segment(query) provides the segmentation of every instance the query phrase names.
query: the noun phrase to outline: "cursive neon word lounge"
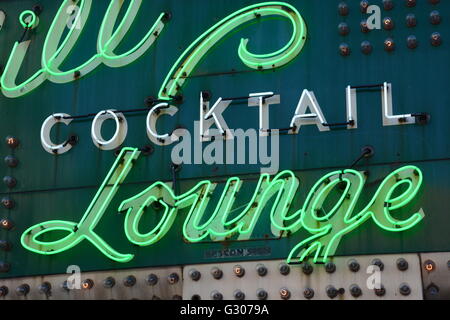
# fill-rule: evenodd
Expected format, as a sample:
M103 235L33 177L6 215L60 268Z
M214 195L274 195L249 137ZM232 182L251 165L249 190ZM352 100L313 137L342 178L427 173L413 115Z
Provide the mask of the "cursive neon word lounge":
M356 204L362 193L366 179L365 174L354 170L343 170L332 172L319 179L310 191L301 209L292 211L291 207L300 182L293 172L285 171L272 178L267 174L262 174L247 207L234 218L230 218L236 198L243 183L238 177L229 178L220 199L213 210L207 208L217 185L209 180L201 181L192 189L180 195L175 195L170 184L156 182L136 196L122 202L118 210L125 214L124 231L128 240L137 246L144 247L154 245L170 231L181 210L188 210L182 229L183 236L189 243L198 243L206 239L219 242L236 237L240 241L251 239L256 225L265 207L271 208L270 215L272 233L278 237L288 237L303 228L311 234L292 249L287 259L288 262L301 262L312 257L314 262L325 262L334 255L343 237L371 219L380 228L390 232L402 232L412 228L422 221L425 215L422 209L412 214L406 220L398 220L392 214L396 210L404 208L415 199L423 183L423 175L419 168L412 166L406 166L395 171L386 177L367 206L359 212L354 212ZM114 249L95 231L113 198L140 155L138 149L124 148L115 162L79 223L60 220L43 222L29 228L21 235L21 242L24 248L40 255L54 255L67 251L86 239L107 257L117 262L126 263L133 259L135 255L121 253ZM140 221L145 214L151 214L153 203L158 203L163 212L159 221L149 233L139 232ZM331 192L337 188L342 189L342 195L331 210L322 214L324 204ZM63 232L67 236L55 241L45 241L44 235Z

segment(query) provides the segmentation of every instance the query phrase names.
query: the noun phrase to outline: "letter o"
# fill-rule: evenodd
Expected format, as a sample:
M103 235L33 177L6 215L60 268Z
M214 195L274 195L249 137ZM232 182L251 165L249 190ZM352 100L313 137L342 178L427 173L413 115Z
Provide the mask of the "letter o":
M91 132L92 139L94 143L99 149L107 151L115 149L122 145L126 138L128 130L128 126L127 121L125 117L122 113L116 113L116 110L106 110L97 114L93 121L92 125ZM101 133L101 129L105 121L110 119L114 120L116 124L116 130L112 138L107 141L103 138Z
M72 122L72 119L67 119L71 117L69 114L55 114L48 117L44 122L41 128L41 143L45 151L51 154L56 155L60 155L65 153L69 151L73 146L67 140L61 144L55 144L51 141L50 134L52 129L56 124L61 123L68 125Z

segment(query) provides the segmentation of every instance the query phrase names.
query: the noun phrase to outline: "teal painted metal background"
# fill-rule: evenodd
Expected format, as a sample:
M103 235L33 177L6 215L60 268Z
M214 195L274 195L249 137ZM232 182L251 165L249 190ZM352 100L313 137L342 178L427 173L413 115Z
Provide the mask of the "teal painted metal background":
M358 27L364 17L359 8L359 1L347 1L350 7L349 17L338 15L338 1L290 0L301 13L308 26L308 39L302 52L292 63L275 72L250 71L238 58L237 51L240 38L250 38L250 51L269 52L284 45L291 36L291 26L285 20L269 19L254 23L230 35L208 54L183 89L184 102L176 116L162 118L159 125L160 131L170 131L179 125L194 132L194 121L198 121L198 96L200 91L209 90L215 97L245 96L253 92L272 91L281 95L282 104L271 107L271 128L288 128L303 89L313 90L329 122L342 122L346 120L345 89L347 85L377 84L386 81L393 84L395 114L427 112L433 117L427 126L382 127L380 91L358 94L359 129L320 133L314 126L303 128L300 135L280 136L281 168L296 171L302 186L293 207L300 208L307 193L319 177L337 168L347 168L360 153L363 146L372 145L376 151L375 157L362 163L359 169L370 171L370 177L359 206L364 206L385 176L403 164L414 164L424 171L424 190L413 209L424 208L427 218L413 230L400 234L385 233L369 222L343 239L338 253L342 255L411 252L450 251L449 214L450 176L449 112L450 100L450 2L444 0L434 6L426 0L418 0L416 8L407 8L402 0L394 0L395 9L381 14L393 18L397 26L392 31L376 30L364 35ZM10 196L17 204L13 210L0 209L0 217L14 220L15 228L10 231L0 230L0 238L12 242L14 248L8 253L0 252L0 260L12 263L11 272L0 277L61 273L71 264L79 265L83 271L212 262L211 250L261 248L263 259L285 258L293 247L307 235L304 231L284 240L257 240L243 243L215 244L185 244L180 230L185 216L181 214L168 235L156 245L139 249L128 242L123 231L124 216L116 212L120 202L141 191L155 181L172 181L170 147L156 147L152 156L140 158L112 203L96 231L117 250L137 255L132 262L125 264L112 263L86 241L65 253L50 257L33 254L22 248L19 239L25 229L39 222L56 219L79 221L115 158L113 152L102 152L93 145L90 135L91 121L74 121L70 127L55 130L55 139L61 141L70 133L78 134L80 141L69 153L55 157L42 150L39 133L42 123L51 113L88 114L111 108L123 110L144 107L144 98L156 95L172 64L198 35L225 16L257 1L193 0L153 0L144 2L134 26L123 46L124 50L139 41L163 11L171 12L173 17L156 43L142 58L127 67L115 69L102 66L86 78L64 85L47 82L27 96L11 100L0 94L0 137L11 135L20 139L20 147L13 152L3 142L0 146L0 156L14 155L21 161L17 169L10 169L2 163L0 173L16 177L19 185L10 191L3 183L0 187L1 196ZM182 191L205 177L222 182L232 175L250 179L239 196L237 206L247 203L254 189L260 166L184 165L178 176L177 190ZM84 33L65 65L66 69L80 64L96 52L96 38L108 1L95 1ZM0 6L7 14L7 21L0 33L0 64L5 64L13 44L24 33L17 20L21 11L32 8L36 1L0 1ZM39 68L42 46L49 26L61 1L42 0L43 11L19 80L31 75ZM224 115L231 128L258 128L258 109L241 104L231 107ZM142 147L149 144L145 128L145 113L127 116L129 131L125 146ZM259 221L254 238L263 239L271 231L267 209ZM396 50L390 54L384 51L383 42L389 36L396 40ZM436 31L441 33L444 43L439 47L430 46L430 35ZM360 44L367 39L375 46L372 55L361 54ZM440 10L442 23L436 26L428 22L431 10ZM413 12L418 18L417 28L406 28L405 16ZM339 35L337 25L345 20L352 30L346 38ZM406 48L407 35L416 35L420 44L416 50ZM343 58L337 48L343 41L350 45L353 54ZM220 261L258 259L262 256L225 258ZM381 6L382 0L370 2Z

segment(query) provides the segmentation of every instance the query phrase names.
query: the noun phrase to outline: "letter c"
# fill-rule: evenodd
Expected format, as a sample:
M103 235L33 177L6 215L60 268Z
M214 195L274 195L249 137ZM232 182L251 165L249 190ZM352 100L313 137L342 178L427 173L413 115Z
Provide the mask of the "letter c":
M68 140L61 144L55 144L51 141L50 134L52 129L56 124L61 123L68 125L72 122L72 119L69 119L71 116L67 114L54 114L47 118L44 122L41 129L41 143L45 151L51 154L56 155L60 155L65 153L69 151L73 147Z

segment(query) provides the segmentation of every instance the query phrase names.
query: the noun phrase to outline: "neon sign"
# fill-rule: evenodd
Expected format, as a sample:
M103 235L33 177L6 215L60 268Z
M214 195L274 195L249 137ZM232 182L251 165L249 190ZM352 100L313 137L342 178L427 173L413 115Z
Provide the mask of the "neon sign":
M12 50L0 81L3 94L8 97L13 98L22 96L37 88L46 80L56 83L67 83L85 76L102 64L116 68L128 65L143 55L153 44L160 35L168 22L170 15L161 13L154 24L141 41L128 51L122 54L114 53L130 29L139 11L143 0L131 0L122 20L118 22L119 14L125 1L119 0L112 0L107 9L100 28L97 41L97 53L81 65L68 71L62 71L61 66L75 46L88 19L93 0L64 0L57 13L49 30L44 43L41 60L41 68L32 76L20 84L15 83L32 40L16 42ZM212 49L218 42L235 29L250 21L268 16L282 16L291 22L293 29L292 37L284 47L274 52L265 54L253 54L247 50L248 39L242 39L238 51L238 55L242 62L250 68L261 70L278 68L285 65L294 59L301 51L306 41L306 26L302 17L295 7L283 2L267 2L249 6L234 13L225 18L205 32L190 45L173 66L166 78L159 93L159 100L171 100L177 93L191 73L208 51ZM31 29L37 27L38 18L34 12L26 11L21 14L19 19L26 32ZM79 9L66 34L68 14L76 4Z
M354 213L356 204L361 195L366 179L363 173L353 170L343 170L330 173L319 180L310 191L301 210L289 212L300 183L299 179L290 171L281 172L272 179L268 174L261 175L253 196L247 206L234 218L229 218L243 183L238 177L229 178L214 211L206 210L217 185L209 180L201 181L192 189L181 195L175 195L170 185L162 182L155 183L137 195L125 201L119 206L118 211L125 213L124 229L127 238L131 243L143 247L153 245L163 238L171 228L180 211L184 209L188 211L182 230L184 238L191 243L198 243L208 238L218 243L236 236L238 240L250 240L256 224L265 207L271 208L270 217L272 233L279 237L288 237L303 228L313 235L295 246L287 258L288 262L301 262L312 256L314 262L326 262L328 258L334 255L343 237L371 219L381 228L390 232L402 232L412 228L422 221L425 215L422 209L403 220L398 220L392 215L394 211L405 207L415 199L423 183L423 175L419 168L412 166L406 166L395 171L386 177L367 206L358 213ZM28 250L41 255L54 255L69 250L86 239L107 257L117 262L125 263L133 259L134 255L120 253L107 244L94 230L101 220L113 198L140 155L137 149L125 148L118 157L79 223L59 220L44 222L31 227L22 234L21 243ZM142 217L152 209L152 204L158 204L163 213L157 225L149 232L144 234L139 231L139 225ZM330 211L324 212L324 204L332 191L340 188L341 196ZM66 236L59 240L46 242L39 238L57 232L66 232Z

